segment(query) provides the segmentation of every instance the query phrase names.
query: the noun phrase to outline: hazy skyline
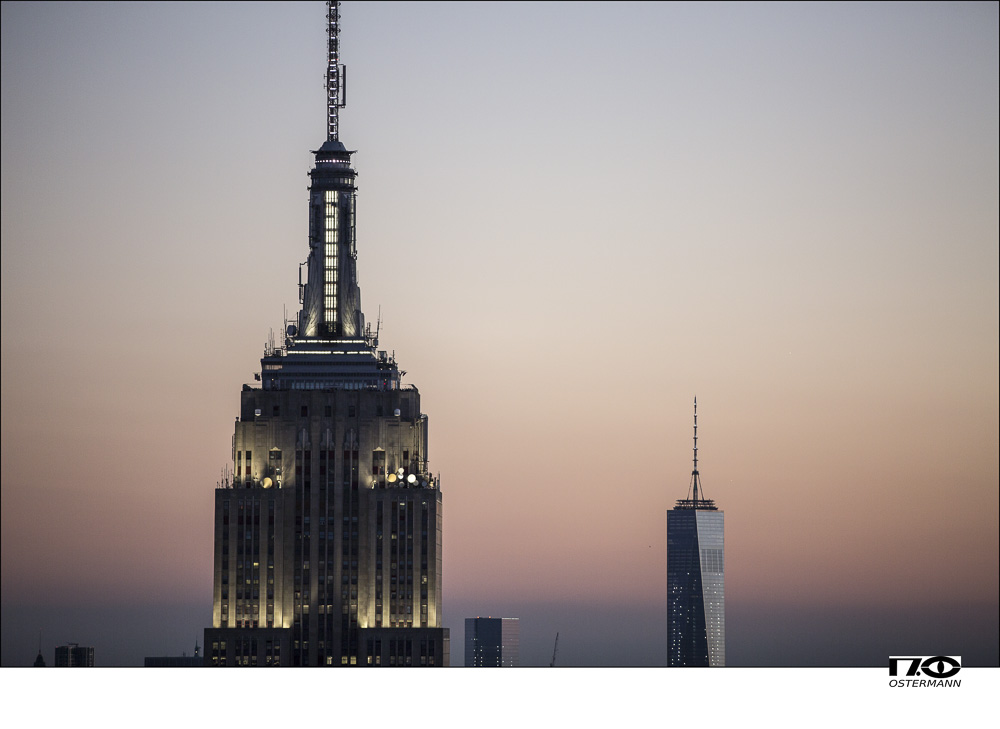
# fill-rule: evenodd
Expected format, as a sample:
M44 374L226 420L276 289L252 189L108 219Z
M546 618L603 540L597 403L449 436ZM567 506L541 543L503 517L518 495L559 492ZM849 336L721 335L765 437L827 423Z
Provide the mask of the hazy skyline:
M430 418L430 469L441 474L444 505L444 612L458 666L466 616L521 617L521 665L547 665L558 630L560 664L657 665L666 661L666 510L686 494L691 465L691 400L699 399L699 464L706 493L726 512L727 664L883 663L890 652L954 653L997 665L998 551L998 12L996 4L344 4L341 54L350 71L340 138L358 154L358 269L365 314L383 319L381 345L394 351ZM241 383L252 382L266 338L297 308L296 267L307 255L307 173L324 128L325 19L322 4L6 3L2 4L2 665L30 665L41 629L46 648L69 641L95 645L98 666L189 650L210 622L213 488L230 456Z

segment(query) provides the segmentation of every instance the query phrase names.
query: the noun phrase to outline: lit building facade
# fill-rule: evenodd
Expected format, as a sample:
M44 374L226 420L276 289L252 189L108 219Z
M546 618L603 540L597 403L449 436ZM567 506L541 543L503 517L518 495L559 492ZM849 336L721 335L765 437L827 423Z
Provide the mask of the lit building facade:
M233 438L232 471L216 489L213 624L205 633L205 665L217 666L443 666L449 663L448 631L442 627L442 507L440 480L428 470L428 423L417 388L403 385L395 358L378 349L378 332L364 323L356 267L356 175L349 152L339 140L339 110L343 105L343 68L339 62L339 2L328 3L327 139L316 153L309 186L309 250L304 283L300 269L300 313L286 325L282 344L265 346L258 387L244 386Z
M465 619L465 667L519 667L519 618L486 618L479 617Z
M713 500L703 498L697 462L697 404L695 399L694 462L689 497L677 501L675 507L667 513L668 653L668 666L675 667L725 666L724 513L717 508Z

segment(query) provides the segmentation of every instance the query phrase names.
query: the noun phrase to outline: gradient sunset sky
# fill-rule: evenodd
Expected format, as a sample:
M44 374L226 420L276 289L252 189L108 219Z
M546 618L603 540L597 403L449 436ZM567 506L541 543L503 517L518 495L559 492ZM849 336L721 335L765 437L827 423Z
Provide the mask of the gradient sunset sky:
M455 665L462 664L464 617L520 616L522 665L548 665L557 630L562 665L664 665L666 658L666 511L687 492L691 468L691 404L698 396L701 483L726 514L727 659L730 665L885 665L886 655L964 655L967 664L998 665L998 175L998 4L620 4L344 3L341 39L349 80L340 138L358 154L358 268L365 314L383 319L381 345L394 351L430 418L430 467L441 474L444 503L444 609ZM141 665L143 656L189 653L211 619L213 491L228 460L242 383L252 382L268 333L297 308L297 266L307 255L307 172L324 137L325 10L322 3L2 3L2 665L30 665L37 651L70 641L96 646L98 665Z

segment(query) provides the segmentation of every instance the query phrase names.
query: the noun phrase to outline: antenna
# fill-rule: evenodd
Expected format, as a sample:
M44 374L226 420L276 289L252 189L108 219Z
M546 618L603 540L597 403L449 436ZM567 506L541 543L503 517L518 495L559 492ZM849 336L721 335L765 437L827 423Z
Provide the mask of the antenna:
M697 399L695 395L694 400L694 419L693 442L693 466L691 487L692 493L692 499L695 504L699 501L700 479L698 468L698 447L697 442L698 438L697 433Z
M328 64L326 80L328 102L327 107L327 120L328 132L327 141L339 141L339 109L346 106L346 67L342 67L339 61L339 0L332 0L327 3L328 7Z
M46 665L44 659L42 655L42 632L40 628L39 633L39 647L37 656L33 664L34 667L45 667Z

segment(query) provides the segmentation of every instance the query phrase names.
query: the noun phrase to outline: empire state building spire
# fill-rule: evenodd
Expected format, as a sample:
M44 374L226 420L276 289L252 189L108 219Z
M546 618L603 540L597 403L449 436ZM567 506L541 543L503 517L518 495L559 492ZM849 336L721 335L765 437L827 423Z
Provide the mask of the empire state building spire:
M346 72L340 61L339 31L340 27L339 2L327 2L327 47L326 70L327 100L326 139L315 153L315 162L309 173L309 247L307 259L299 268L299 301L301 308L294 320L286 323L283 346L266 348L260 375L264 389L394 389L400 386L401 373L392 357L378 350L377 335L366 324L362 310L357 268L356 227L357 172L352 168L352 152L339 140L339 110L343 108Z
M309 228L310 248L307 264L307 282L300 285L300 301L303 305L296 334L301 337L331 339L364 337L365 331L356 266L355 213L356 173L351 166L351 154L339 140L339 109L344 107L344 82L346 75L339 58L339 2L328 2L327 116L327 140L315 154L315 166L311 172Z

